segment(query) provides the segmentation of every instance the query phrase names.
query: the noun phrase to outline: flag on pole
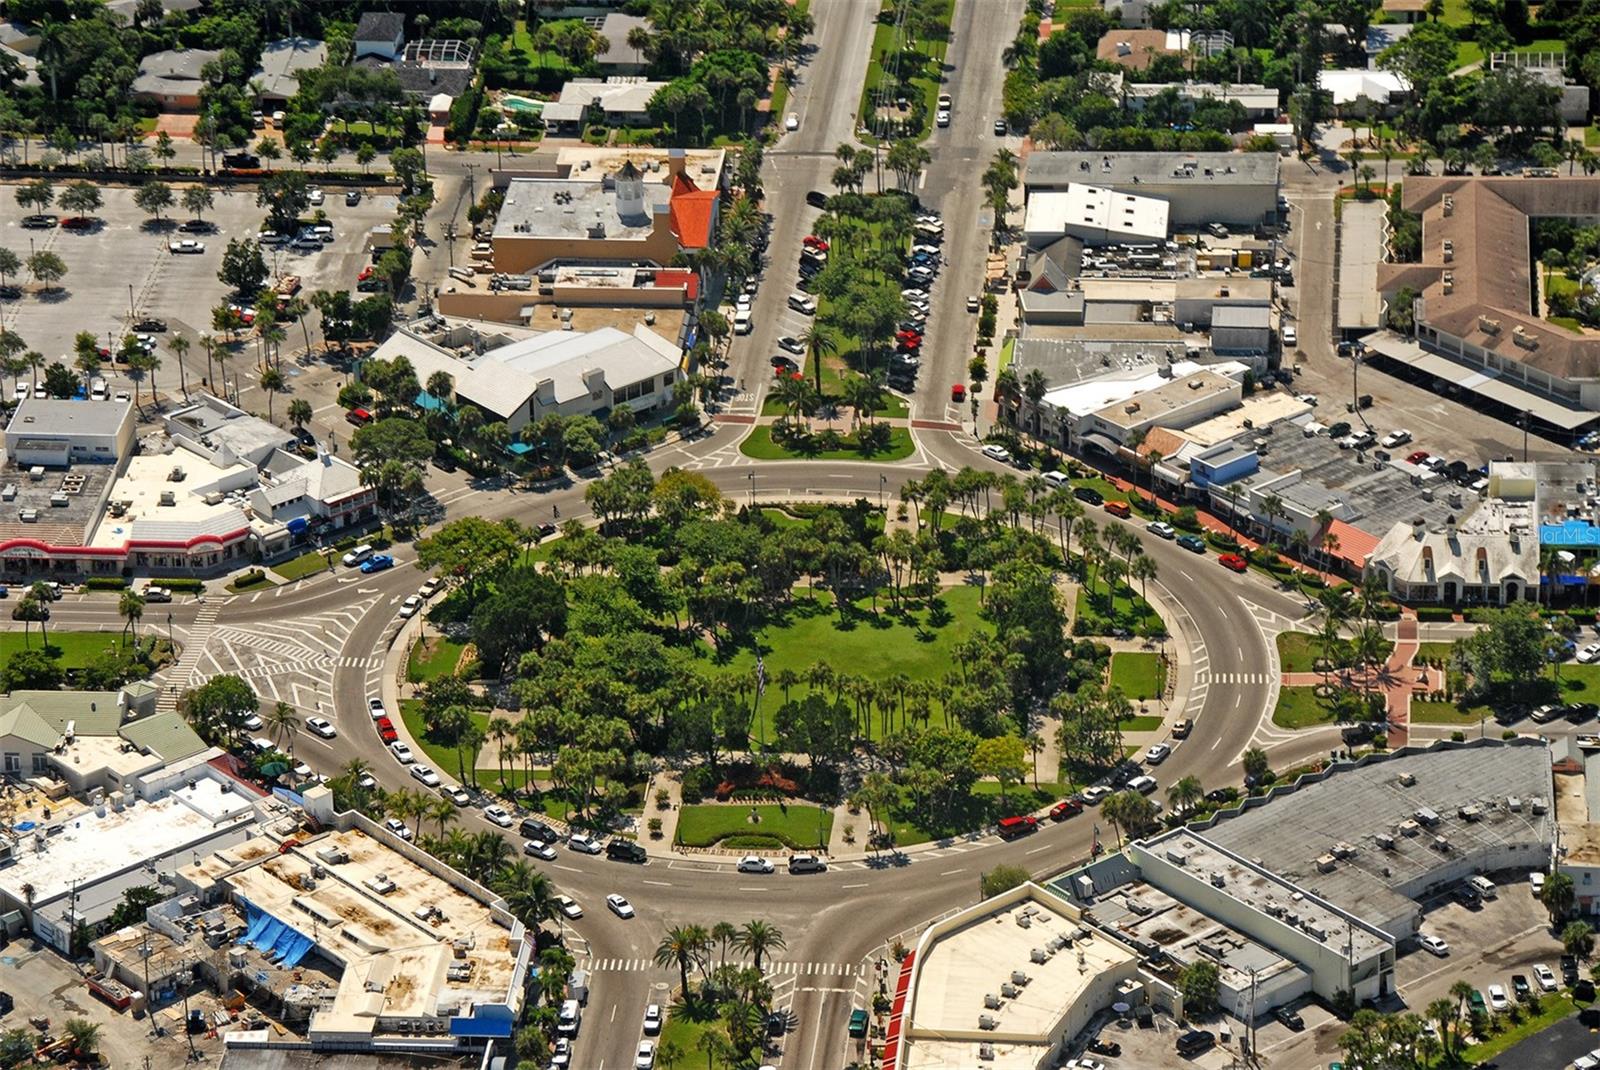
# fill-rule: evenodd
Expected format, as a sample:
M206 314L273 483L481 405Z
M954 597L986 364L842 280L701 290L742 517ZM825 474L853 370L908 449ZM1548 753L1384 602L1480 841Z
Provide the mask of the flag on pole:
M756 677L758 698L764 695L766 683L766 675L763 657L758 653L756 669Z

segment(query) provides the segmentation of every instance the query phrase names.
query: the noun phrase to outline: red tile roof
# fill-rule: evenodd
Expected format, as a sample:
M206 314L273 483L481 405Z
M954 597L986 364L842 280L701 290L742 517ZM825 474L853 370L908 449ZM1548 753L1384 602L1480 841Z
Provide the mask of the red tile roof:
M1380 542L1379 538L1346 522L1335 519L1329 525L1329 529L1338 541L1338 547L1332 551L1332 556L1343 560L1357 568L1364 568L1367 560ZM1319 539L1316 549L1322 549Z
M670 203L671 227L683 249L701 249L710 246L716 205L719 195L715 190L701 190L681 172L674 179Z
M657 270L655 277L655 283L657 287L666 288L682 285L685 289L686 302L692 304L698 300L699 281L697 273L691 270L679 269Z

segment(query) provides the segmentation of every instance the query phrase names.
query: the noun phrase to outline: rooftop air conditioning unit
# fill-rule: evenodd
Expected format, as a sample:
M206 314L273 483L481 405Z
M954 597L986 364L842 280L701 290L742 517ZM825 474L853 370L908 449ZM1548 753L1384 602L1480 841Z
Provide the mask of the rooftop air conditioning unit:
M1006 983L1001 986L1001 995L1006 998L1015 999L1019 994L1020 990L1014 984Z
M999 1009L1001 1005L1000 996L990 993L984 996L983 1004L986 1009Z
M1478 316L1478 326L1480 330L1487 334L1498 334L1501 328L1501 324L1499 320L1485 315Z
M992 1031L998 1028L998 1021L993 1017L989 1015L979 1015L979 1029Z
M985 1043L979 1045L978 1056L981 1061L993 1061L995 1058L995 1047L991 1044Z
M1030 980L1029 976L1021 970L1014 970L1011 975L1011 980L1013 984L1020 986L1024 986L1028 984ZM1062 942L1062 946L1066 946L1062 938L1058 937L1057 941Z

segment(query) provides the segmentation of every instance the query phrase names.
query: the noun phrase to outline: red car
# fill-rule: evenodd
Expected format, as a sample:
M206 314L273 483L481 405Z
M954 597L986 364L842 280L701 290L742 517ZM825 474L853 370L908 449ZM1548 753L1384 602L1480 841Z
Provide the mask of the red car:
M957 383L952 385L951 390L951 398L952 402L960 403L964 401L966 397L966 388L964 384Z
M358 276L358 282L365 281L373 276L374 272L374 267L369 264L362 269Z
M1413 452L1406 457L1406 461L1411 464L1415 465L1419 464L1431 455L1425 450L1418 450Z
M95 221L92 217L74 216L62 219L59 224L63 229L78 230L86 230L91 229L95 226Z
M828 242L814 235L807 235L803 240L803 246L822 252L826 252L830 249Z
M1238 554L1232 553L1226 553L1219 556L1219 563L1229 569L1238 573L1244 573L1248 567L1248 563L1245 558Z
M384 743L394 742L398 737L397 732L391 720L387 716L379 719L375 722L380 733L380 737Z
M922 335L917 332L909 330L900 330L895 336L898 343L907 348L918 348L922 343Z
M1084 809L1081 801L1075 798L1068 798L1057 803L1049 812L1050 820L1059 822L1081 813Z

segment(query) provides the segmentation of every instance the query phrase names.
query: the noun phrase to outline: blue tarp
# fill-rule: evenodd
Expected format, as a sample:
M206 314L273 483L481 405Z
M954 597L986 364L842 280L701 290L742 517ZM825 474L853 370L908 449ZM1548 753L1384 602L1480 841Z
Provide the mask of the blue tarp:
M1562 586L1586 586L1589 582L1588 577L1581 575L1572 575L1559 575L1554 578L1554 584ZM1541 576L1540 581L1541 586L1547 587L1552 585L1552 578L1548 576Z
M1600 547L1600 529L1586 521L1570 519L1558 524L1540 524L1540 537L1541 545L1555 547Z
M256 948L282 968L292 968L299 963L312 948L314 942L304 934L251 904L247 910L248 927L243 942Z

